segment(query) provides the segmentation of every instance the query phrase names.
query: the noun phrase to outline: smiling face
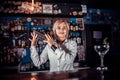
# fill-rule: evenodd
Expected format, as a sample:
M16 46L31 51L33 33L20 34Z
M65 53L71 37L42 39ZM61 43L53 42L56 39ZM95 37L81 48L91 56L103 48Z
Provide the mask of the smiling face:
M68 33L69 27L67 22L63 20L59 20L55 22L57 23L54 24L54 26L53 30L57 38L62 41L66 39L68 35Z
M64 40L66 38L67 32L67 28L65 23L60 23L56 28L56 34L58 37L59 38Z

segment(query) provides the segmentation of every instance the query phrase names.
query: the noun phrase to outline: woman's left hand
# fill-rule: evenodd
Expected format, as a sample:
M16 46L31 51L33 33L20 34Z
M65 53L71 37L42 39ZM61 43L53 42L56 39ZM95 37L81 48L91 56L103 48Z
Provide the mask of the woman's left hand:
M48 43L48 44L51 48L52 44L53 46L55 42L54 40L49 34L45 34L46 40L43 41L47 43Z

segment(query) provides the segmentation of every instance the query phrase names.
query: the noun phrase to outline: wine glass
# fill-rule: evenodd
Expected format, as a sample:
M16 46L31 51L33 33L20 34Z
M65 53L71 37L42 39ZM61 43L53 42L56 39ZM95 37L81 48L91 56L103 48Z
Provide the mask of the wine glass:
M104 58L105 54L109 51L110 47L109 44L101 44L97 45L94 45L94 47L95 51L99 54L101 62L100 65L100 67L97 67L97 70L107 70L107 67L104 66Z

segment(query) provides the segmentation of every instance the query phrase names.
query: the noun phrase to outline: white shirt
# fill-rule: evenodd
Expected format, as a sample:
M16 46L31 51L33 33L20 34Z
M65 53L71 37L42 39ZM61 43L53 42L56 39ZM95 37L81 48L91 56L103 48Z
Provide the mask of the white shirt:
M40 65L44 63L49 59L50 63L50 70L51 72L56 71L62 71L71 70L75 69L73 67L73 63L77 53L77 45L75 41L69 40L67 39L64 41L62 46L58 48L58 47L59 46L55 45L57 48L54 52L47 43L46 47L43 49L43 50L41 54L39 55L41 56L39 56L35 46L31 46L31 58L34 64L34 65L39 67Z

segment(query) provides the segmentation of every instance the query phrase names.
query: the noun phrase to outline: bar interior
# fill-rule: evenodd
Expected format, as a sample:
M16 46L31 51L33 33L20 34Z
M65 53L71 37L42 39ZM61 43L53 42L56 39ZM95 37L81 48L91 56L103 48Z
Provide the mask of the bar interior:
M120 12L118 6L119 4L113 0L88 0L33 0L0 0L0 76L1 80L114 80L120 78L117 73L119 71L120 65L119 67L120 55ZM42 33L44 33L44 32L48 34L53 35L53 33L52 29L54 22L58 19L64 19L68 21L69 25L69 33L68 38L71 40L75 41L77 44L77 54L73 63L74 70L62 71L50 72L50 61L48 60L43 64L38 67L36 67L31 59L30 54L31 56L30 49L31 44L29 40L31 36L31 32L37 31L35 32L39 34L39 39L37 43L36 44L36 49L39 55L41 54L46 45L43 41L45 39ZM111 3L115 3L116 6L112 6L113 4Z

